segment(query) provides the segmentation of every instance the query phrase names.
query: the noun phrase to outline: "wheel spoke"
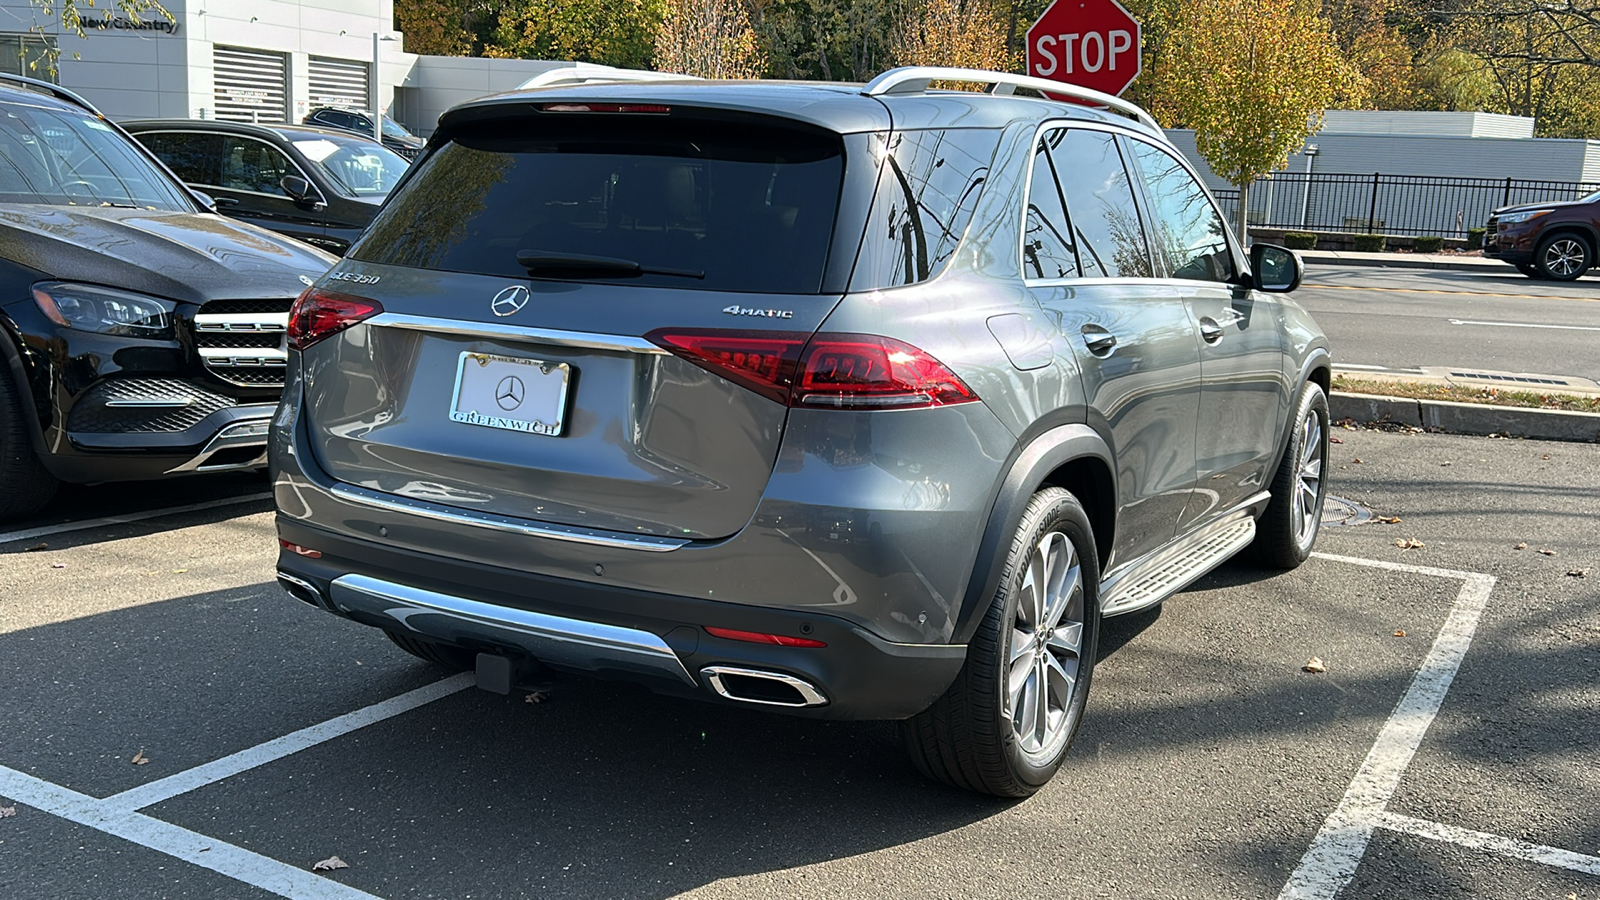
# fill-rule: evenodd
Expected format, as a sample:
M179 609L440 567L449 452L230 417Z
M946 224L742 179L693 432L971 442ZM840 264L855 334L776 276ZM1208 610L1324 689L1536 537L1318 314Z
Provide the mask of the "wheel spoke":
M1079 622L1071 622L1060 625L1053 631L1047 645L1053 652L1068 654L1075 657L1081 654L1083 623Z
M1048 694L1058 701L1052 705L1064 711L1069 707L1076 681L1077 669L1077 661L1073 660L1070 665L1051 654L1046 654L1046 680L1049 687Z
M1032 633L1023 631L1013 626L1007 662L1013 664L1019 659L1031 653L1031 643Z
M1027 682L1033 671L1033 657L1030 653L1026 658L1016 661L1009 667L1007 683L1008 696L1013 717L1021 716L1021 709L1022 695Z
M1040 680L1037 676L1037 666L1030 660L1026 679L1020 695L1016 717L1016 730L1026 749L1032 749L1037 746L1037 736L1040 724L1041 688Z

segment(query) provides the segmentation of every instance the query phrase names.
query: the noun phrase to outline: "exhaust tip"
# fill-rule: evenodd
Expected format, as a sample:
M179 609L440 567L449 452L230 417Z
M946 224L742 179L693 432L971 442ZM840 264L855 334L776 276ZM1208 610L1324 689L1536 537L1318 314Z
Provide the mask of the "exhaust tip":
M301 578L280 571L276 573L278 584L288 593L296 599L320 609L331 610L331 607L322 593L315 585Z
M828 701L818 688L806 680L784 673L730 666L707 666L700 671L711 689L722 698L745 703L794 708L805 708L825 705Z

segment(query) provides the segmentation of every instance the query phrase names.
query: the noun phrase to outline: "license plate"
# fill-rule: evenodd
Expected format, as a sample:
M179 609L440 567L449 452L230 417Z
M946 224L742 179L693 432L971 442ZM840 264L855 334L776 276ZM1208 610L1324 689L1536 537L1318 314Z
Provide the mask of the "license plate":
M568 364L469 352L460 355L452 406L448 416L453 422L557 437L562 432L571 370Z

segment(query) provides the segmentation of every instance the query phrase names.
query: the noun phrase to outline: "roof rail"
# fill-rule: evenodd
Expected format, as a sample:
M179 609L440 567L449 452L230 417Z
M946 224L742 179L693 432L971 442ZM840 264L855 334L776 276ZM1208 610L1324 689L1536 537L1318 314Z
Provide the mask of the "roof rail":
M541 88L599 83L672 81L701 80L691 76L657 71L628 69L579 62L572 65L553 68L540 73L519 85L518 89Z
M0 72L0 81L12 82L40 93L44 93L59 99L69 102L95 114L100 115L99 110L81 96L69 90L52 83L41 80L4 72Z
M862 94L869 96L925 92L933 81L973 82L988 85L988 93L1012 95L1018 87L1055 95L1062 95L1111 109L1129 116L1145 126L1159 133L1162 129L1149 113L1137 105L1114 96L1090 89L1042 78L985 70L948 67L909 66L892 69L881 74L863 87Z

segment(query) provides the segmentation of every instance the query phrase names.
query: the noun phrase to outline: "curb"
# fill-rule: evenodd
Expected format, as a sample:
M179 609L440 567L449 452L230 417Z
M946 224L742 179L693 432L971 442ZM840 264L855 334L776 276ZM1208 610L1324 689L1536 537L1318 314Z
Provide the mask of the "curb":
M1600 443L1600 413L1592 413L1512 407L1334 392L1329 397L1330 418L1334 421L1349 419L1361 423L1392 423L1433 431L1473 435L1501 435L1543 440Z
M1509 272L1517 271L1508 264L1495 260L1487 260L1477 257L1469 257L1462 259L1423 254L1386 254L1380 258L1354 258L1327 252L1307 251L1297 251L1304 263L1311 264L1395 268L1472 271L1490 269L1504 269Z

